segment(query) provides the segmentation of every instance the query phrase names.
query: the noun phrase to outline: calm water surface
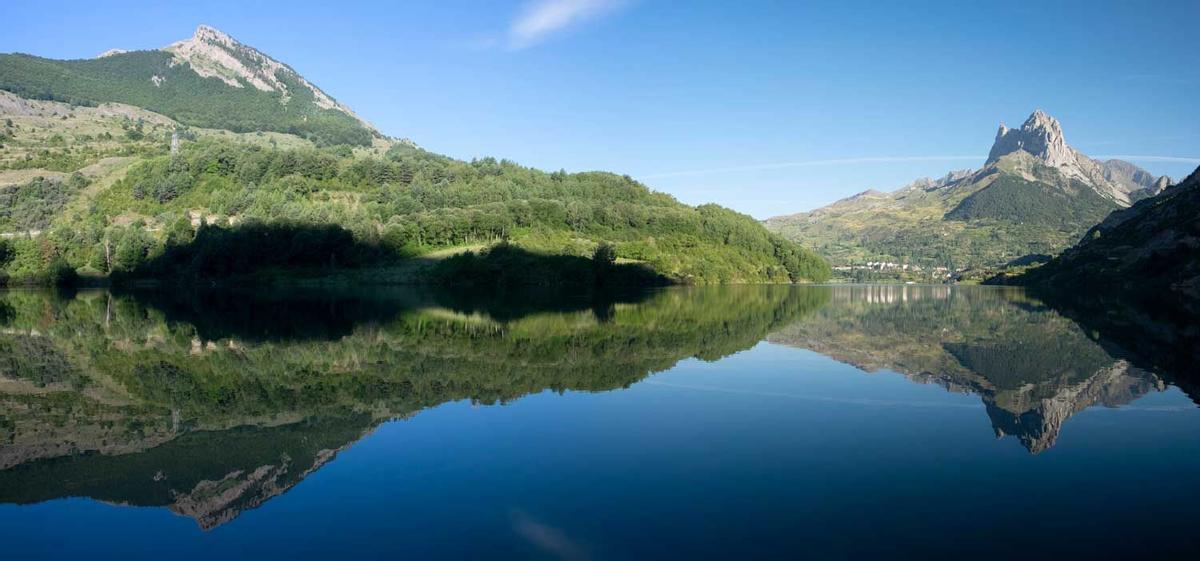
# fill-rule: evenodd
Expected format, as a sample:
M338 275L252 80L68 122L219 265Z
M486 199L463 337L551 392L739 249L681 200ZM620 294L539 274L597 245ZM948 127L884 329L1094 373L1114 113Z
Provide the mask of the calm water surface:
M979 287L845 286L678 289L584 298L558 294L473 295L406 291L207 294L0 293L0 538L6 558L258 558L483 559L1198 558L1200 418L1194 372L1161 369L1021 292Z

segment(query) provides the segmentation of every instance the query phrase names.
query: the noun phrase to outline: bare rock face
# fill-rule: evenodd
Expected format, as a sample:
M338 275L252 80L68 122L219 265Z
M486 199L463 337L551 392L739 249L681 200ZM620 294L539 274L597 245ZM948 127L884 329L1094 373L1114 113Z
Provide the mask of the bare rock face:
M1130 195L1137 200L1153 197L1162 193L1172 185L1172 179L1165 175L1159 177L1150 185Z
M1162 192L1172 185L1172 181L1170 177L1164 175L1159 177L1154 183L1151 187L1154 195L1158 194Z
M1124 185L1131 191L1151 187L1158 178L1133 164L1122 160L1110 159L1100 163L1103 176L1110 181Z
M1098 371L1086 380L1076 384L1059 386L1052 395L1034 398L1021 395L1007 396L1008 406L998 404L995 395L984 395L983 401L997 437L1015 434L1026 449L1035 454L1045 451L1053 446L1066 420L1085 409L1098 405L1113 408L1129 403L1148 393L1165 389L1164 382L1153 374L1134 367L1125 360L1117 360L1111 366Z
M1025 122L1020 129L1010 129L1001 124L988 158L987 163L992 163L1004 156L1018 150L1023 150L1037 157L1051 167L1062 167L1076 164L1076 153L1066 143L1059 121L1038 109Z
M1155 177L1145 170L1131 163L1121 160L1111 159L1099 163L1104 178L1125 191L1132 202L1157 195L1171 185L1171 178L1166 176Z
M232 87L241 88L247 85L259 90L280 93L280 102L286 105L293 94L284 79L292 81L311 94L313 103L320 108L340 111L358 120L373 130L371 125L359 117L348 107L329 96L290 67L210 26L200 25L191 38L174 43L162 49L174 55L174 64L188 64L199 76L219 79Z
M981 174L985 175L1006 156L1018 153L1028 154L1033 157L1032 162L1055 169L1066 179L1078 181L1122 207L1128 206L1137 200L1151 195L1151 189L1156 181L1155 177L1134 164L1120 160L1097 161L1076 150L1066 143L1061 125L1057 119L1037 109L1019 129L1010 129L1002 123Z

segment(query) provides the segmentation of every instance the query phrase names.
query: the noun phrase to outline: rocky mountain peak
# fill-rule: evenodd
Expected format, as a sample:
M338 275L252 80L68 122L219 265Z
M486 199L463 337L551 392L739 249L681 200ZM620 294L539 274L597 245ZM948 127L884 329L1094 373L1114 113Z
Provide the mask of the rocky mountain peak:
M1027 132L1038 131L1057 132L1058 136L1062 137L1061 125L1057 119L1049 115L1040 109L1036 109L1025 122L1022 126L1022 130Z
M232 47L238 43L230 36L213 27L204 24L200 24L195 31L192 38L193 41L206 42L212 44L217 44Z
M274 92L280 94L280 102L286 105L296 93L289 88L288 83L297 84L311 95L313 104L320 108L337 110L357 119L370 129L374 128L354 114L348 107L336 101L296 72L292 68L249 46L239 42L229 35L213 27L203 24L198 26L191 38L174 43L161 49L174 55L173 64L186 64L200 76L219 79L231 87L240 88L249 86L261 91Z
M287 75L297 75L292 69L251 47L242 44L223 32L206 25L200 25L190 39L174 43L162 49L173 54L177 64L188 63L200 76L218 78L230 86L240 88L249 85L259 90L277 92L287 97L289 93L286 86L276 74L281 72ZM314 94L320 92L314 87Z
M991 163L1008 154L1021 150L1033 155L1052 167L1061 167L1074 165L1077 159L1074 151L1066 143L1061 126L1058 120L1039 109L1034 111L1019 129L1009 129L1002 123L989 155L987 163Z
M1127 192L1135 199L1157 195L1170 185L1170 178L1166 176L1156 177L1145 170L1131 163L1122 160L1110 159L1100 163L1100 168L1105 179L1117 185Z
M1166 189L1171 186L1171 178L1165 175L1157 178L1155 182L1151 187L1155 194L1160 193Z

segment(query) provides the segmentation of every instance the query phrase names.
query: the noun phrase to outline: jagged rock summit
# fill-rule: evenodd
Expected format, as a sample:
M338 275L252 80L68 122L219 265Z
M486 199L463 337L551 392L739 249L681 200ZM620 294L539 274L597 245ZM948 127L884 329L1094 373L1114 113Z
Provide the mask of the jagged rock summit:
M1096 161L1076 150L1066 142L1060 122L1040 109L1036 109L1019 129L1011 129L1001 123L983 170L986 171L1007 156L1022 152L1033 156L1037 163L1055 169L1067 179L1079 180L1090 186L1100 195L1126 206L1137 200L1154 195L1152 187L1159 182L1170 184L1169 178L1156 178L1133 164L1119 160Z
M92 59L56 60L20 53L0 54L0 89L28 99L51 100L86 106L114 103L130 105L171 118L184 126L228 130L236 133L259 132L278 132L302 137L319 145L345 145L368 146L385 135L300 74L296 70L210 26L200 24L191 37L161 48L132 50L111 49Z
M1039 109L1027 119L1020 129L1010 129L1002 123L985 165L995 162L1003 156L1019 150L1023 150L1039 158L1048 165L1057 167L1075 164L1077 155L1066 143L1061 126L1058 120Z
M303 77L292 68L249 46L239 42L227 34L213 27L201 23L191 38L171 44L161 49L174 55L173 64L188 64L194 72L203 77L216 78L233 87L242 88L248 85L258 90L280 94L280 102L286 105L294 94L293 88L302 88L311 95L313 104L323 109L337 110L354 118L371 130L375 129L345 105L338 102Z
M1166 177L1156 177L1133 164L1119 160L1097 161L1068 145L1060 120L1039 109L1033 112L1018 129L1000 125L986 160L979 169L953 172L939 179L920 179L888 194L870 190L809 212L767 219L768 228L816 247L837 265L852 267L874 262L915 262L926 270L939 268L957 270L1000 266L1028 254L1052 255L1070 246L1085 232L1111 212L1161 192L1171 181Z

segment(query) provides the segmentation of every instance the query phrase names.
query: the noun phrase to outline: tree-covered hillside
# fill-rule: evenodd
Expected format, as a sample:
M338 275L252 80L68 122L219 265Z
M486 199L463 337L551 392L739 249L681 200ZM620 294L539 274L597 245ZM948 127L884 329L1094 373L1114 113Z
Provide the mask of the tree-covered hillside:
M1061 186L1049 178L1030 179L1014 174L1002 174L986 187L968 196L945 215L945 219L965 221L984 219L993 219L1069 231L1085 229L1098 222L1116 207L1112 201L1104 198L1077 180L1067 179Z
M1158 195L1138 202L1130 208L1115 212L1088 232L1080 242L1052 261L1014 278L997 277L993 282L1032 285L1059 291L1075 291L1082 287L1110 295L1132 294L1136 299L1177 297L1195 307L1200 300L1200 168L1189 177Z
M750 218L711 204L692 208L623 176L606 173L547 173L491 158L464 163L399 144L381 158L347 158L332 150L275 150L221 142L188 143L180 154L151 157L133 167L125 178L96 198L87 214L66 219L64 227L90 222L91 230L99 233L101 217L122 217L124 221L145 223L136 252L119 251L116 261L100 262L103 238L67 244L70 261L107 271L135 268L141 260L150 259L165 244L186 244L193 238L192 217L202 213L207 221L238 225L280 223L342 226L361 244L382 247L398 257L420 256L441 248L490 245L502 240L541 254L591 255L600 242L613 243L619 258L647 263L657 272L680 282L782 282L824 280L829 272L821 258L767 231ZM165 233L154 237L146 229Z
M318 274L345 273L347 268L370 269L372 282L429 281L414 277L406 263L504 244L531 255L591 257L602 244L609 244L614 265L639 263L676 283L823 281L830 273L822 258L766 230L753 219L715 205L688 206L623 176L607 173L550 173L488 158L465 163L397 142L386 152L351 151L348 147L281 147L253 136L233 139L215 134L186 132L176 154L168 150L169 137L158 124L154 135L107 135L125 153L116 172L101 178L63 176L63 172L97 168L108 152L74 152L67 146L54 161L63 161L61 179L35 178L0 191L17 205L3 217L7 233L6 270L11 281L46 279L50 273L68 268L99 276L147 270L171 250L195 243L199 229L230 231L230 236L203 236L207 253L219 252L250 267L324 264ZM100 119L82 111L70 119L17 117L14 148L32 155L46 142L46 128L81 127L79 120ZM270 232L290 232L298 237L288 243L303 250L295 263L277 260L279 243L265 243ZM24 176L40 172L25 167L31 160L18 158L9 165ZM313 233L330 229L343 232L313 244ZM548 278L526 275L521 282L552 282L578 274ZM242 245L222 251L212 240L238 240ZM503 259L482 267L461 263L457 276L470 269L485 271ZM370 259L347 259L343 249ZM247 270L221 265L210 271ZM53 194L32 201L29 193Z

